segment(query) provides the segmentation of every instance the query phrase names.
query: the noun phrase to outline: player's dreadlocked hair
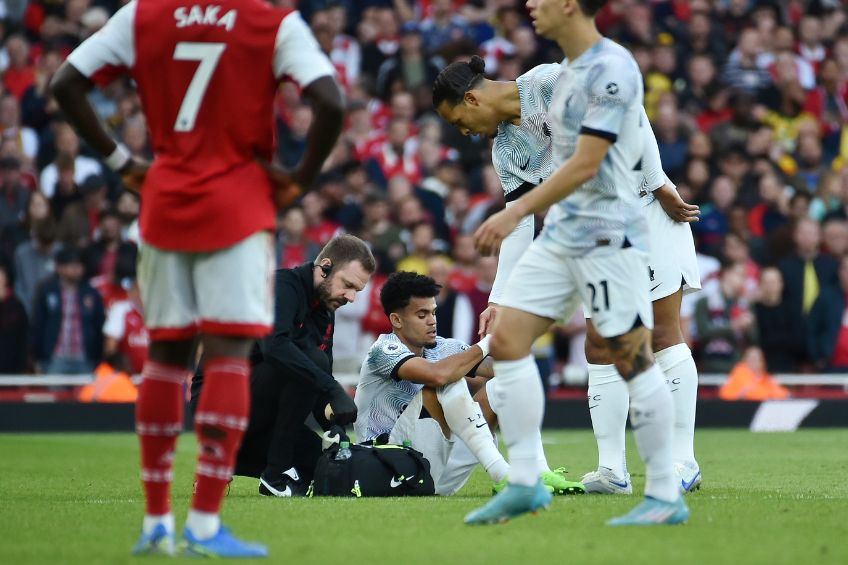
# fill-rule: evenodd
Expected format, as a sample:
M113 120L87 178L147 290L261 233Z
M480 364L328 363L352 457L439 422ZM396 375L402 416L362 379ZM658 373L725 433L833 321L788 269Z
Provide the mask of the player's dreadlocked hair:
M450 64L439 73L433 85L433 106L437 109L444 101L454 106L461 102L466 92L470 90L484 78L485 68L485 61L480 57L474 54L469 62L458 61Z
M430 298L438 295L442 287L433 278L412 272L400 271L391 274L382 288L380 294L380 298L383 309L387 316L406 307L412 298Z

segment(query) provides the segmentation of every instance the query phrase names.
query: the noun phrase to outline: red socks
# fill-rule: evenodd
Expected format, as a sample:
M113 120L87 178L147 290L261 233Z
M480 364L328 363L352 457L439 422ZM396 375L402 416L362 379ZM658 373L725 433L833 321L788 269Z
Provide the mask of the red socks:
M206 360L204 367L204 382L195 417L195 425L199 446L199 456L196 471L197 484L191 508L196 511L218 513L226 487L232 476L236 456L248 422L249 410L249 363L246 359L220 357Z
M176 441L183 426L183 384L188 373L187 368L163 364L148 360L143 367L143 378L139 391L136 407L136 430L139 437L141 452L141 477L144 486L146 501L146 514L151 515L162 515L170 512L170 485L172 481L172 465Z

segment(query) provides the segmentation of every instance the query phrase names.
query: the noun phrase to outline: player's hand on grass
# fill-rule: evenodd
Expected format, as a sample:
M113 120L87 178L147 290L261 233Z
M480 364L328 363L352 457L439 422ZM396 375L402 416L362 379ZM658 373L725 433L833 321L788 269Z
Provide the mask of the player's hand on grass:
M488 307L479 315L479 327L478 336L481 338L485 337L493 328L497 312L497 306L493 303L489 303Z
M357 417L357 408L355 402L339 383L335 383L328 394L329 405L333 414L333 422L343 426L353 423Z
M133 157L127 163L119 172L122 182L127 189L136 193L140 193L146 175L150 167L150 162Z
M275 203L278 209L283 209L287 207L303 194L303 184L298 177L296 172L290 171L278 165L271 163L264 159L257 157L257 161L263 168L274 186L274 195Z
M682 223L691 223L699 221L700 210L697 205L689 204L683 200L675 189L668 185L665 185L655 191L655 195L666 213L672 220Z
M476 231L474 235L474 241L476 249L484 256L490 256L497 255L503 241L516 227L521 220L522 216L517 213L517 206L511 206L489 217Z

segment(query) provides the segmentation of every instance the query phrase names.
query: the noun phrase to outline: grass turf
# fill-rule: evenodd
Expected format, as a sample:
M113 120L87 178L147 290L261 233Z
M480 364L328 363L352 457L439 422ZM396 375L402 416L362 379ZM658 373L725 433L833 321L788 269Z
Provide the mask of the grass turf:
M497 526L473 527L462 525L462 517L489 497L490 482L479 469L457 497L418 499L268 499L256 495L256 480L237 478L224 508L224 520L239 536L269 544L273 563L425 563L430 564L581 563L770 563L848 564L848 487L844 474L848 457L848 430L807 430L789 434L753 434L742 430L698 431L697 446L705 483L702 490L686 497L693 514L687 526L615 529L603 526L606 519L628 511L640 498L585 496L556 498L550 511ZM128 552L139 531L142 508L135 437L127 434L48 434L42 435L0 435L0 563L132 563ZM546 448L551 466L566 465L572 478L596 466L595 441L590 431L546 432ZM192 483L193 437L184 436L179 446L173 499L179 525L184 518ZM644 481L643 468L629 436L629 464L639 493Z

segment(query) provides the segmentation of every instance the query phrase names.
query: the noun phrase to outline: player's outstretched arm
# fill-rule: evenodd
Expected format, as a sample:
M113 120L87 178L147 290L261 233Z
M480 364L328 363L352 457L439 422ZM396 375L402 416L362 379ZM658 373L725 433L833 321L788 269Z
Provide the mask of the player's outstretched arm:
M88 92L94 87L92 81L81 73L69 62L64 62L50 82L51 91L69 123L77 132L93 149L106 158L107 165L121 174L128 188L138 191L146 173L148 165L131 157L125 148L121 148L104 129L87 97Z
M400 366L397 371L397 377L403 380L434 387L438 387L458 381L463 378L470 372L477 367L488 354L488 337L468 349L435 362L427 360L421 357L411 357Z

